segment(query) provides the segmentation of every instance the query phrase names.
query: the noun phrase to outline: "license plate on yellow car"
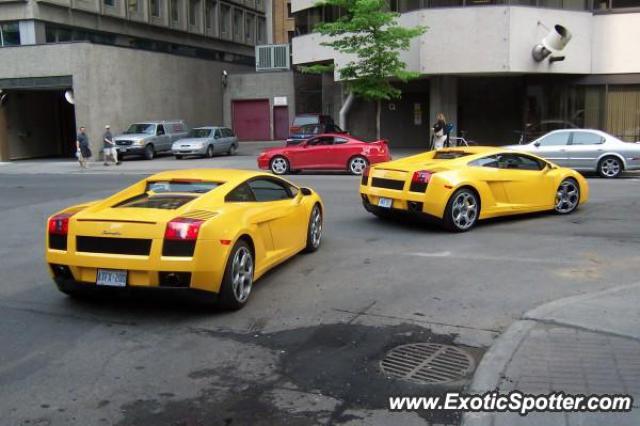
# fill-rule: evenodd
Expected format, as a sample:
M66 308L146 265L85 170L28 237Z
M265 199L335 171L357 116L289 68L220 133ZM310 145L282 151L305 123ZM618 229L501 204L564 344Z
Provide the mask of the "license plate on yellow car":
M393 203L393 201L392 199L380 197L378 201L378 206L380 207L387 208L391 208Z
M116 270L98 269L97 272L96 284L102 286L121 287L125 287L127 282L127 270Z

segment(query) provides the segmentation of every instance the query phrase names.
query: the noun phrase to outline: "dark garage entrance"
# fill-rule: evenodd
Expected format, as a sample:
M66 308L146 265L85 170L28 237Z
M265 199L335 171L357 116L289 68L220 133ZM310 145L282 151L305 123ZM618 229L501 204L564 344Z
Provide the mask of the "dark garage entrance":
M36 158L59 157L73 157L75 150L75 108L64 97L66 81L62 81L63 77L59 78L32 78L0 80L0 87L6 95L5 101L0 108L0 124L4 124L0 130L0 144L3 160L14 160Z
M270 111L269 100L264 99L258 100L235 100L232 102L233 128L239 140L243 141L258 140L270 140Z

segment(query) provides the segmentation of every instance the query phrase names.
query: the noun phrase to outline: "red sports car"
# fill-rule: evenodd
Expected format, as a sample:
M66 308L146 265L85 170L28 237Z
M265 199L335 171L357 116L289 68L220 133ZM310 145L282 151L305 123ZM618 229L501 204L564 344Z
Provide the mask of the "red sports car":
M392 160L386 141L382 140L367 142L342 134L327 133L316 136L298 145L276 148L270 148L263 151L257 159L259 168L271 170L274 174L281 175L309 169L322 170L345 170L360 176L368 165Z

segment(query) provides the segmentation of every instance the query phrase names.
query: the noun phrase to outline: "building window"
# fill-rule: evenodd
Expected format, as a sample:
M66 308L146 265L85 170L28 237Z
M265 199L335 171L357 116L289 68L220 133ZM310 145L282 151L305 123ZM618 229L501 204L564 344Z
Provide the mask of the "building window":
M257 22L257 44L265 44L266 42L266 19L262 17L258 17Z
M244 31L245 33L245 40L247 43L254 44L255 20L255 15L249 13L245 13Z
M256 0L255 3L255 8L260 11L264 11L264 0Z
M210 30L214 28L214 23L216 22L217 10L217 2L214 0L205 0L205 20L206 30Z
M162 0L150 0L150 4L151 14L152 17L159 17L161 16L160 5L160 1Z
M190 26L196 27L199 26L199 18L200 0L189 0L189 20Z
M104 5L110 7L115 7L115 0L102 0L104 1Z
M0 46L13 46L20 45L20 35L18 22L5 22L0 24Z
M139 8L140 4L138 0L128 0L128 6L129 14L138 14L139 12Z
M170 8L171 20L175 23L179 22L180 17L179 8L179 1L181 0L170 0Z
M233 14L233 36L234 40L239 41L243 41L243 10L235 8Z
M229 5L220 3L220 32L221 36L225 37L229 37L230 33L230 29L231 9Z

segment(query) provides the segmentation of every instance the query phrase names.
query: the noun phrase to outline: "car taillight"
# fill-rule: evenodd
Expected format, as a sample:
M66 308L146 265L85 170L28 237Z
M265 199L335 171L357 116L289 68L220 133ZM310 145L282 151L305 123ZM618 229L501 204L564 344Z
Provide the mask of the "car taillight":
M429 171L421 170L423 171L418 171L414 172L412 179L412 182L417 183L428 183L433 173Z
M165 232L164 238L167 240L196 240L198 236L199 230L204 221L199 219L178 217L168 222Z
M68 213L62 213L54 216L49 219L48 226L48 230L49 234L56 235L68 235L68 230L69 218L73 215Z

